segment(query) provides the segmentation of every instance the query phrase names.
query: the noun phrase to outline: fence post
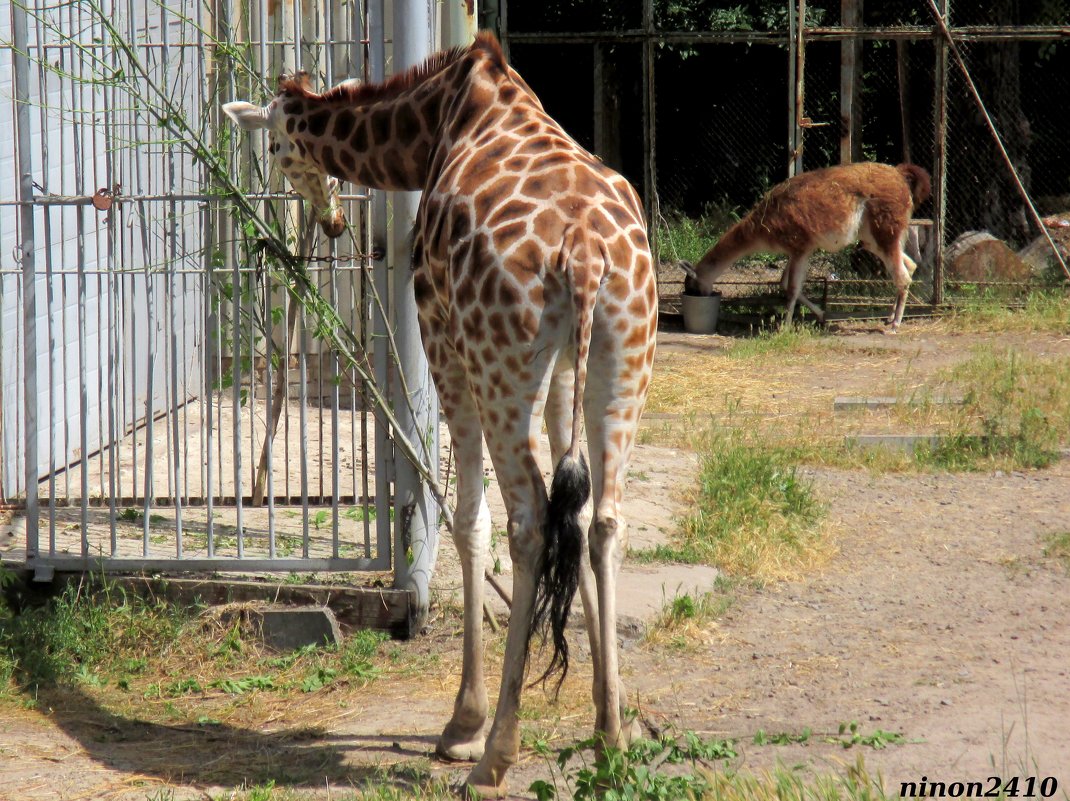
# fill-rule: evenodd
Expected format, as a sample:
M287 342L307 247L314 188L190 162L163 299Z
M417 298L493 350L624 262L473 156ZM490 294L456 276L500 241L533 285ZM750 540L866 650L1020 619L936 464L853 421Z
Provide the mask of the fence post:
M36 282L34 215L34 180L32 166L32 139L30 123L30 72L27 9L13 1L10 6L12 22L12 52L16 108L15 117L16 129L19 215L19 253L22 269L23 295L23 411L26 548L26 561L31 561L39 555L38 457L38 391L37 387Z
M933 233L935 244L932 296L933 307L943 303L944 285L944 249L946 206L947 161L946 156L948 69L948 44L938 32L934 32L935 64L934 118L935 122L934 140L933 199ZM945 22L949 22L950 0L936 0L939 11Z
M420 192L393 192L393 306L398 377L392 384L392 401L399 424L398 434L407 438L418 448L423 443L428 467L435 472L438 466L438 405L435 391L429 380L428 368L420 337L411 263L411 235L417 214ZM395 462L394 539L395 588L415 591L417 596L416 627L420 626L427 613L429 601L429 582L437 555L438 537L437 508L429 488L409 461L401 458ZM423 61L431 52L431 17L428 0L399 0L394 7L393 39L395 72L399 72Z
M653 11L653 0L643 0L643 47L642 68L643 78L642 95L644 152L646 156L644 167L645 212L647 217L648 234L656 262L658 258L657 225L656 215L658 207L657 196L656 115L655 80L655 25Z
M840 135L840 164L848 164L860 160L861 150L861 90L859 78L862 52L861 40L856 33L841 42L840 103L841 130ZM858 28L861 23L861 12L862 0L841 0L841 25L845 28Z

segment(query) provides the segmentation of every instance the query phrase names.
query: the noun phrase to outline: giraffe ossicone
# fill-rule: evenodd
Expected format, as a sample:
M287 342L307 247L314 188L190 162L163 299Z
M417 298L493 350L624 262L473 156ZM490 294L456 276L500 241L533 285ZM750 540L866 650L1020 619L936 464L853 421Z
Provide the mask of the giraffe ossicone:
M458 459L454 536L464 580L464 638L461 686L436 750L445 758L478 760L466 781L486 794L504 791L506 770L519 759L518 711L533 630L550 632L553 648L550 666L563 676L569 666L565 628L574 591L580 589L594 670L595 726L609 745L624 745L635 723L624 715L624 691L619 680L615 584L628 539L621 509L626 471L651 375L657 324L657 294L642 205L629 183L577 144L547 113L525 82L507 64L493 35L481 32L471 46L440 52L420 65L378 84L348 82L318 95L301 79L282 79L278 93L265 108L236 102L223 108L240 127L268 130L271 154L295 189L332 225L338 224L336 179L385 190L422 190L413 241L414 284L424 345ZM499 700L489 735L483 732L489 709L482 662L482 604L491 522L482 484L484 438L507 509L509 546L513 567L513 598ZM549 493L538 462L544 419L554 468ZM582 457L582 421L586 426L588 460Z

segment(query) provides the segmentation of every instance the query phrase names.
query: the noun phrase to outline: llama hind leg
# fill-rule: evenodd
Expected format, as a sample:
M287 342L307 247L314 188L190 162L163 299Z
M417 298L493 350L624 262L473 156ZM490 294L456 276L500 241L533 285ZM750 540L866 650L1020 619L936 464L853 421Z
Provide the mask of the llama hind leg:
M788 302L782 327L786 328L791 326L795 308L797 302L801 302L815 314L820 322L824 322L824 311L803 294L802 287L808 271L809 253L791 259L782 276L782 286L788 298Z
M912 282L912 277L917 265L900 249L889 265L886 263L896 288L896 295L890 315L887 321L893 332L898 330L905 308L909 287Z

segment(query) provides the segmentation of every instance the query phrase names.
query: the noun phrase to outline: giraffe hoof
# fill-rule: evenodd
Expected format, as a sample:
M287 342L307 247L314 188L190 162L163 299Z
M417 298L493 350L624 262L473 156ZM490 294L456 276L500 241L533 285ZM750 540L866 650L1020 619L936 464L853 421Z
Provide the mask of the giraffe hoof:
M463 786L463 797L471 801L488 798L504 798L507 792L507 783L504 777L504 770L496 779L496 771L484 767L480 762L470 773Z
M448 741L443 734L436 746L436 755L442 759L454 762L475 762L482 758L485 748L485 740L482 736L464 741Z

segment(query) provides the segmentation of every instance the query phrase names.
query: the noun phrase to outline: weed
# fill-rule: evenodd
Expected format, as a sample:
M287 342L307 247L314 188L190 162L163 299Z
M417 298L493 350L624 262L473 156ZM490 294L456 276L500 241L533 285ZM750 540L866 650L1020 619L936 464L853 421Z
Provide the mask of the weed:
M859 724L855 721L840 723L838 730L838 737L828 738L828 742L838 742L845 748L850 748L856 745L867 746L879 751L891 745L901 744L907 741L901 733L883 731L879 729L868 735L862 733L859 728Z
M1013 302L1004 294L996 293L990 287L983 290L961 292L960 297L952 299L956 304L952 312L940 321L941 327L958 332L994 331L1011 332L1047 332L1062 333L1070 328L1070 295L1063 289L1041 289L1030 292L1023 298Z
M1053 559L1060 563L1067 572L1070 573L1070 531L1063 531L1049 535L1046 539L1046 543L1043 552L1044 556L1048 558Z
M106 583L94 592L88 585L69 585L64 591L41 606L14 611L0 603L0 680L6 685L13 680L29 695L34 695L39 686L68 681L99 686L110 673L127 674L141 671L145 644L153 642L172 643L190 620L190 611L164 605L154 605L130 595L113 583Z
M804 728L800 734L793 734L784 732L768 734L762 730L758 730L753 739L754 745L780 745L805 744L809 742L812 736L812 731L808 728Z
M736 757L735 744L730 740L704 741L690 731L679 737L668 735L655 740L639 739L624 750L607 747L598 739L587 740L574 747L562 749L554 760L551 752L543 750L541 754L560 776L561 782L575 801L591 801L608 798L664 800L698 797L709 787L709 777L703 768L711 761L728 760ZM561 798L556 778L551 783L540 779L529 787L539 801ZM566 774L566 767L573 758L579 758L581 766ZM586 762L585 751L594 748L596 755L592 763ZM684 768L684 764L691 768L690 773ZM671 771L662 769L672 765Z
M370 680L376 678L379 674L379 668L375 666L372 660L379 652L381 644L389 638L382 632L368 630L356 631L347 638L341 651L339 662L341 669L346 675L363 680Z
M210 682L209 687L233 695L243 695L251 692L272 690L276 689L276 682L272 677L257 675L234 679L227 677L221 678Z
M828 549L821 524L825 510L814 496L811 483L800 476L787 451L747 440L741 431L712 427L699 444L701 462L698 488L690 505L691 511L680 522L679 530L670 546L660 546L645 556L666 561L715 564L732 574L766 579L791 575L822 558Z
M1070 365L1062 361L1047 360L1010 350L1000 353L984 350L952 370L946 380L953 385L962 388L964 397L962 416L953 432L934 447L916 449L916 459L920 465L950 470L975 470L1000 465L1012 467L1038 468L1048 466L1059 458L1059 448L1070 430Z
M718 618L734 603L735 599L732 595L722 592L706 592L696 596L686 593L677 595L665 603L661 612L647 627L644 637L646 643L652 645L667 644L674 648L684 650L692 647L701 641L701 630Z

